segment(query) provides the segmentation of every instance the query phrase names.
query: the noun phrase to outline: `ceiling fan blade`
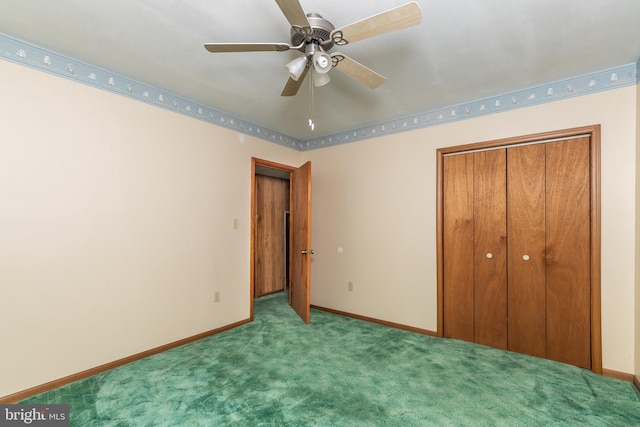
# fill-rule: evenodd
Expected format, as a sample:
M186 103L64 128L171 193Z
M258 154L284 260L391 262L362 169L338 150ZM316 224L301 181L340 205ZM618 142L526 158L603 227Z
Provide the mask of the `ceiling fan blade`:
M276 2L287 19L292 27L306 28L310 28L310 25L306 15L299 1L300 0L276 0Z
M419 5L415 2L411 2L401 6L397 7L346 26L332 31L330 37L333 42L337 45L343 45L390 32L410 27L419 24L422 20L422 15Z
M284 43L205 43L204 46L206 50L213 53L230 52L243 52L266 51L286 51L291 49L291 45Z
M333 60L334 68L355 79L366 85L369 88L374 89L383 84L386 80L386 78L358 62L348 57L341 53L337 52L331 55Z
M306 66L300 77L297 81L290 77L285 86L280 96L292 96L296 95L304 80L308 72L310 67Z

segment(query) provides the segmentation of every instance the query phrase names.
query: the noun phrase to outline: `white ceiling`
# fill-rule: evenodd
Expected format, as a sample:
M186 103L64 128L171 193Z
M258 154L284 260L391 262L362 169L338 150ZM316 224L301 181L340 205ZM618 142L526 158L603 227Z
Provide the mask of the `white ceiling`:
M289 24L274 0L121 0L99 1L77 0L0 0L0 32L52 51L116 73L270 128L300 141L526 88L636 62L640 57L640 0L418 0L424 21L418 26L340 47L341 51L388 78L384 85L373 90L332 69L330 84L314 90L313 115L315 132L308 127L311 104L309 85L305 82L296 97L279 96L289 76L283 65L300 53L296 51L211 54L202 47L205 42L290 42ZM305 11L320 13L338 28L402 4L409 0L366 1L362 0L299 0Z

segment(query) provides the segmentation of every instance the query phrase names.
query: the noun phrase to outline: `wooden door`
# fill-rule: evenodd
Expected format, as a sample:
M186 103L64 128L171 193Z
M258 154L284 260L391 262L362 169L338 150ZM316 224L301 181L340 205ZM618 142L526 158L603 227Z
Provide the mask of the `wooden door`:
M286 242L286 235L285 212L289 210L289 181L285 179L261 175L256 175L255 180L255 269L255 290L254 294L255 298L285 290Z
M474 275L474 342L502 349L507 349L507 313L506 226L506 149L473 152L474 166L473 219Z
M544 144L537 144L509 148L507 173L508 187L508 272L509 276L508 293L508 350L540 357L546 357L546 294L545 261L546 230L545 223L545 157L546 149Z
M443 219L443 280L445 284L443 291L443 308L445 321L443 333L445 337L474 342L474 256L473 197L474 173L473 154L461 154L443 158L443 184L442 199L443 209L446 213Z
M480 343L575 365L601 373L599 250L600 239L599 196L599 127L570 130L571 135L549 133L530 142L524 138L480 144L479 151L464 152L476 148L466 145L459 151L439 151L440 178L438 238L440 243L439 258L439 330L443 336Z
M546 184L545 188L546 200L546 254L547 358L586 368L591 368L590 314L591 310L591 271L590 246L591 242L590 189L590 160L589 137L581 137L576 139L546 143Z
M310 323L310 271L311 249L311 234L310 230L311 218L311 163L307 162L299 168L293 171L291 175L291 212L290 216L291 226L291 243L290 247L291 255L290 264L291 268L289 301L291 305L298 314L306 323Z
M443 162L444 174L443 189L444 207L447 213L444 219L444 280L446 284L444 300L444 308L446 320L444 336L507 349L507 320L506 227L506 159L505 150L493 150L446 157Z

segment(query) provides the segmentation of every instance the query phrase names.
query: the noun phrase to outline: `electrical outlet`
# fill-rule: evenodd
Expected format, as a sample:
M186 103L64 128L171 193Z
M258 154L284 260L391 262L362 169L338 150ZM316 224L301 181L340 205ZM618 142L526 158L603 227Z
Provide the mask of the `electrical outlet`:
M353 292L354 288L354 286L353 282L349 281L351 282L348 282L348 291Z
M214 293L214 303L216 303L220 302L220 293L221 292L217 291L215 292Z

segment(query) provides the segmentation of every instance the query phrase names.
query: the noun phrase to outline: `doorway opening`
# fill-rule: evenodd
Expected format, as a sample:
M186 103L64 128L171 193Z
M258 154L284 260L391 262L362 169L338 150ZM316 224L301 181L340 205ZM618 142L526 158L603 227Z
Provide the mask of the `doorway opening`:
M277 171L261 167L256 169L255 182L255 214L253 219L255 226L254 246L255 250L254 273L254 298L258 298L287 290L289 285L287 281L289 264L288 253L289 223L288 219L290 190L290 179Z
M310 322L310 256L313 252L310 247L310 213L311 163L307 162L298 168L252 157L251 178L250 280L250 320L254 319L254 299L269 294L287 291L289 304L306 324Z
M250 319L254 320L254 300L257 295L256 289L258 275L263 267L270 268L281 277L275 280L279 286L288 291L289 304L305 323L310 322L311 257L313 250L311 246L311 162L307 162L299 167L295 167L251 157L251 207L250 256L249 313ZM268 233L264 240L258 235L260 231L256 219L259 212L273 219L273 223L283 227L273 235L281 241L280 247L273 249L274 240ZM259 201L258 194L262 189L260 183L270 182L276 186L283 187L288 176L288 191L264 191ZM267 200L270 194L280 194L278 204L282 206L275 214L270 213L275 203ZM278 255L282 260L273 262L269 260L272 255ZM290 245L288 251L282 236ZM283 199L287 197L284 193L288 194L288 205ZM286 277L282 275L284 268L288 273ZM259 202L264 204L259 210ZM282 267L287 261L289 266ZM260 250L267 251L261 255ZM283 225L287 222L288 226Z
M289 291L288 279L289 275L289 244L290 180L292 168L284 165L253 159L252 164L252 176L251 261L251 318L253 318L253 301L257 298L275 293Z

